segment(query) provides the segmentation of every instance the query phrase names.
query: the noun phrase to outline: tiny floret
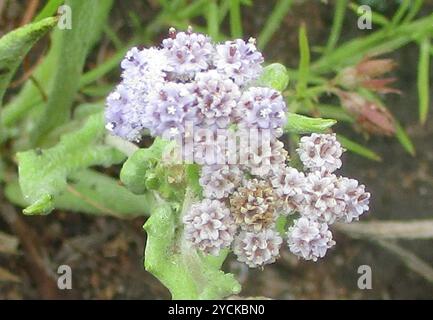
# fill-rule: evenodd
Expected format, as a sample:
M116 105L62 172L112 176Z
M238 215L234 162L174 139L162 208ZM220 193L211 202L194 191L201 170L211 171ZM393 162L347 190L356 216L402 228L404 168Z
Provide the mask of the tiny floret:
M236 238L234 242L233 250L239 261L245 263L252 268L262 267L267 264L275 262L279 255L279 251L282 243L282 239L276 231L271 229L265 229L259 232L252 232L242 231Z
M322 170L331 173L340 168L342 164L342 162L340 158L344 150L336 139L336 134L320 134L314 133L310 136L305 136L301 138L299 145L298 152L301 160L305 168L313 171L316 170Z
M324 257L328 249L335 245L335 241L332 240L332 234L326 223L320 223L312 219L302 217L294 222L294 226L290 227L287 234L288 238L287 242L290 250L292 253L307 260L311 260L316 261L320 258Z
M234 235L236 231L236 227L228 209L223 203L217 200L204 199L203 201L192 205L188 213L183 217L183 221L185 228L185 238L189 241L196 247L206 253L217 255L221 249L228 247L232 243Z

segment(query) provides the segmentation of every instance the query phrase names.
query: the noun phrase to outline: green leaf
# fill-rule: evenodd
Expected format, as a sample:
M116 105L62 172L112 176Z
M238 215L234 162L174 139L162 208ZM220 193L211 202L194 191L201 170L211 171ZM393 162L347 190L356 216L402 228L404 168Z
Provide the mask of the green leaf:
M68 181L68 185L66 189L53 199L54 207L58 209L96 215L107 215L119 218L125 218L150 215L154 202L153 196L149 193L142 195L134 195L123 186L119 185L118 181L106 175L90 170L84 170L70 174ZM17 180L7 184L5 190L5 194L9 201L15 204L26 208L29 204L23 196Z
M273 9L271 14L268 18L258 38L258 45L259 49L264 49L267 44L272 37L274 33L278 30L284 18L290 9L291 5L293 4L293 0L279 0Z
M176 211L167 203L160 203L146 223L144 227L148 234L145 252L145 268L159 279L170 291L173 299L220 299L233 294L239 293L240 289L240 285L234 278L232 274L226 274L220 270L222 264L226 256L227 252L223 252L219 257L205 256L193 249L189 245L182 235L183 231L180 214Z
M132 154L123 165L122 169L120 173L120 178L123 184L132 192L136 194L141 194L147 191L154 181L159 179L154 175L154 171L162 159L164 152L166 152L171 144L167 141L159 138L156 138L152 145L148 148L144 149L139 149Z
M64 0L49 0L45 5L34 19L34 22L36 22L53 15L57 12L59 6L61 6L64 2Z
M105 130L103 118L101 114L97 114L90 117L82 129L75 132L64 135L56 146L46 150L36 149L18 153L17 155L19 170L19 181L25 198L31 205L23 211L27 214L34 214L49 213L54 207L54 198L67 187L67 178L76 171L94 165L99 165L108 166L115 163L119 163L125 158L122 154L116 150L103 144L103 139L105 134Z
M415 148L410 138L407 134L402 126L396 121L395 123L396 131L396 137L400 143L403 147L410 155L415 156L416 152Z
M429 91L430 85L429 81L430 59L430 49L431 45L429 37L425 37L421 42L420 47L420 51L418 63L418 72L417 81L419 101L419 116L421 124L423 124L426 122L429 108Z
M287 123L285 127L285 132L299 134L317 132L324 132L335 124L338 121L331 119L313 118L292 113L288 113L287 118L288 118Z
M55 18L48 18L35 23L28 24L9 33L0 38L0 106L5 92L16 70L24 57L34 44L48 31L56 25L57 19Z
M260 77L258 80L258 85L263 86L270 87L278 91L282 92L288 86L289 80L289 76L286 69L284 65L278 63L274 63L269 65L264 68Z
M54 76L54 83L48 98L47 104L42 115L38 120L32 133L32 140L34 144L40 145L44 137L57 126L64 123L69 119L71 106L78 88L81 75L87 55L92 46L101 33L112 4L112 0L101 1L69 0L64 3L71 7L72 28L61 30L60 53L58 64L56 67Z
M197 164L187 164L185 170L186 178L186 182L187 184L191 189L194 193L196 195L201 198L202 192L203 192L202 187L199 182L201 167Z
M364 146L349 139L342 135L338 134L337 136L338 140L344 148L354 153L374 161L382 161L382 158L375 152Z
M1 118L2 124L6 127L13 127L14 124L25 116L32 108L36 108L42 101L46 99L46 93L49 92L53 85L54 81L54 77L52 76L57 68L60 54L61 34L62 30L55 28L51 34L51 44L49 52L42 62L37 66L32 75L32 78L28 80L17 95L3 108Z

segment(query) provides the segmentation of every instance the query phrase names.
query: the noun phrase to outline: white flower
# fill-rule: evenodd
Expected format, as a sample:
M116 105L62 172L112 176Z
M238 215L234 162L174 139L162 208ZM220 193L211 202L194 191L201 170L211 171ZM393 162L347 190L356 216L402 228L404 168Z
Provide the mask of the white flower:
M306 169L323 171L331 173L341 167L342 163L340 158L344 150L336 139L336 134L320 134L314 133L309 136L305 136L300 139L299 147L297 150L301 159Z
M305 177L304 173L300 172L294 168L290 167L285 167L271 178L272 185L276 191L277 195L284 199L284 207L282 208L283 212L287 214L293 211L299 211L305 200L304 189L306 184Z
M305 200L300 209L301 214L317 220L331 224L341 217L344 209L344 205L341 201L337 201L336 194L336 185L337 177L332 174L323 175L318 171L309 173L306 177L304 191Z
M341 217L340 215L339 221L349 223L353 221L359 220L359 216L365 212L369 210L369 205L370 193L366 192L364 184L359 185L358 181L354 179L350 179L345 177L340 177L336 182L336 199L344 208Z
M294 225L290 227L287 233L288 239L287 241L290 251L294 254L307 260L311 260L316 261L320 258L324 257L328 249L335 245L335 241L332 238L332 234L326 223L320 223L313 219L309 219L305 217L301 217L300 219L294 221Z
M222 75L215 70L210 70L210 71L198 73L195 78L195 83L192 89L194 94L197 96L197 106L199 110L199 116L203 118L205 125L211 128L215 126L218 128L226 128L231 122L231 118L230 118L232 111L236 106L240 97L240 92L238 86L231 80Z
M255 128L268 130L276 136L280 136L283 132L283 128L286 123L286 117L287 107L280 93L274 89L263 87L251 87L242 94L235 116L239 122L239 126L246 128Z
M234 235L236 231L236 227L228 209L221 201L205 199L203 201L192 205L188 213L183 218L185 237L185 239L191 242L196 247L206 253L209 253L213 255L218 255L221 249L228 247L232 243Z
M233 250L239 261L247 264L250 268L262 267L267 264L273 263L279 255L279 250L282 243L282 239L277 232L271 229L265 229L259 232L252 232L242 231L236 238L233 246Z
M247 155L247 164L244 166L249 170L252 175L258 176L263 178L270 177L274 175L283 168L288 158L288 152L284 148L284 143L273 137L269 139L262 136L258 143L256 144L250 142Z
M202 166L201 176L199 180L200 185L203 187L203 193L206 198L213 198L217 199L226 198L233 193L235 189L239 186L242 180L243 174L239 167L235 165L214 165L210 166Z
M240 86L246 85L249 82L258 78L262 70L261 65L263 58L261 54L256 48L254 39L250 39L249 43L245 43L241 38L233 41L226 41L224 44L216 45L216 54L214 60L215 65L218 71L226 75L231 78Z
M174 30L170 30L170 36L172 37L163 40L162 45L165 50L165 54L172 69L174 74L180 76L180 80L189 79L193 77L196 72L207 70L211 62L214 50L214 48L209 37L202 34L194 33L190 27L187 32L177 32Z
M143 124L144 114L144 110L143 105L140 100L138 100L134 93L122 84L119 84L116 88L106 99L105 120L107 124L106 127L111 133L130 141L137 141L141 138L141 134L144 128Z

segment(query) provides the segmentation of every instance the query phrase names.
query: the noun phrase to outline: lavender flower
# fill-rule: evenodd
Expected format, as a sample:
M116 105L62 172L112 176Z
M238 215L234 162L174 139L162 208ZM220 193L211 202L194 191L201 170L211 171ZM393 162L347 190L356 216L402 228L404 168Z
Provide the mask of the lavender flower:
M200 185L203 187L203 193L206 198L214 199L219 199L226 198L233 193L236 188L240 185L243 175L242 171L237 166L233 165L215 165L211 166L202 166L201 176L199 180Z
M340 221L348 223L352 222L354 220L359 220L359 216L369 209L369 203L370 193L365 191L365 186L359 184L357 180L344 177L340 177L335 183L336 187L336 198L341 207L343 207L342 214L339 219Z
M124 85L120 84L107 98L106 103L105 115L106 127L111 133L130 141L136 141L140 139L143 128L142 120L144 117L144 111L142 105L136 98L131 91L127 89Z
M238 86L230 79L226 78L215 70L210 70L210 71L198 73L195 78L195 84L193 88L193 92L197 97L197 106L199 110L199 114L203 119L206 126L211 127L216 126L219 128L226 128L230 123L230 116L233 110L236 106L240 97L240 92Z
M233 250L239 261L247 264L250 268L262 267L267 264L273 263L279 255L279 250L282 243L282 239L277 232L271 229L265 229L259 232L252 232L242 231L236 238L233 246Z
M155 90L150 93L148 105L146 107L144 119L144 126L149 129L151 134L155 136L162 136L163 135L174 136L185 131L185 121L197 122L197 111L195 106L196 100L194 96L190 94L190 84L167 82L156 87Z
M241 95L240 106L238 107L236 115L241 126L248 128L252 128L265 129L269 130L277 136L282 135L282 129L286 121L286 114L287 109L284 101L280 93L270 88L260 87L251 87Z
M304 189L306 184L305 177L304 173L300 172L294 168L290 167L285 167L272 177L271 182L278 196L284 199L284 204L282 209L284 213L289 213L293 211L299 211L303 204L305 200Z
M233 41L226 41L224 44L216 45L216 54L214 59L214 63L218 71L233 79L235 83L241 86L245 85L249 82L258 78L262 70L261 65L263 58L260 52L256 48L254 39L251 38L246 44L241 38Z
M323 170L331 173L341 167L342 163L340 158L344 150L336 139L336 134L320 134L314 133L309 136L305 136L301 138L299 145L298 152L301 160L306 168L312 170Z
M192 205L188 213L183 218L185 238L189 241L196 247L206 253L209 253L213 255L218 255L220 250L228 246L232 243L234 235L236 231L236 227L231 217L230 212L222 202L215 200L204 199L202 202Z
M318 170L310 173L306 176L304 190L305 201L300 209L301 214L313 219L330 224L331 224L340 218L343 213L344 205L341 201L337 201L336 194L336 185L337 177L331 174L325 175L321 174Z
M326 223L319 223L313 219L309 219L305 217L302 217L295 221L293 226L289 228L287 233L288 237L288 244L290 251L294 254L307 260L311 260L316 261L325 256L327 249L331 248L336 243L332 239L332 234Z
M139 50L139 49L133 46L127 53L121 64L123 70L122 75L124 85L138 94L147 94L155 84L164 81L168 72L173 70L168 63L168 61L162 51L156 48L151 48Z
M248 149L247 159L247 163L245 166L250 172L253 175L261 177L268 177L274 175L283 168L287 159L288 152L284 148L284 144L280 141L274 138L270 139L266 139L262 137L257 145L252 144L250 138L250 145Z
M208 69L215 49L211 43L211 39L203 34L193 33L191 26L187 32L177 32L172 27L169 32L170 38L164 39L162 45L170 66L174 69L173 73L181 79L179 80L192 79L195 73Z

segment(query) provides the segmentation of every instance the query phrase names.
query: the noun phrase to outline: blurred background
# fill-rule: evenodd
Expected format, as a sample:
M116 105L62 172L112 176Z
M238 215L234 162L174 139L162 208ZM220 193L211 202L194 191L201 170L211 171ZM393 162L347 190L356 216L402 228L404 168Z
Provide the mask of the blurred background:
M360 180L372 194L370 211L363 218L363 222L400 221L397 232L393 226L361 225L366 228L349 232L343 229L334 231L337 244L323 260L316 263L299 260L284 249L281 259L262 270L247 269L229 257L223 268L236 274L243 287L242 296L264 296L275 299L433 299L433 268L432 231L433 207L433 121L431 111L421 111L425 114L420 121L420 68L432 68L428 63L420 66L421 40L405 33L393 35L392 31L433 15L433 1L272 1L235 0L229 1L187 1L129 0L114 2L100 38L87 57L85 71L91 70L114 57L123 55L125 49L133 45L156 46L165 36L170 25L183 30L190 24L198 31L211 33L219 41L233 37L256 38L267 63L278 62L293 70L297 70L300 58L298 30L303 23L306 27L312 62L318 60L324 53L329 54L353 40L362 39L389 27L390 35L385 39L392 45L381 53L380 58L394 59L396 66L389 75L396 79L392 85L400 94L378 94L382 103L405 131L404 138L395 138L395 133L389 134L368 130L354 117L339 122L334 129L349 141L344 159L343 174ZM169 299L169 292L143 268L143 252L146 236L142 228L145 217L125 220L58 210L47 216L25 216L21 214L22 208L7 199L2 182L0 201L0 299L61 298L98 299ZM0 0L0 36L31 21L45 5L46 1ZM120 71L117 62L95 81L80 89L75 103L98 101L104 98L118 81ZM5 104L13 99L48 49L51 42L47 36L31 50L18 71L4 99ZM325 94L313 98L313 102L331 108L302 109L303 98L290 100L290 88L287 92L289 106L300 105L297 110L310 115L347 117L337 97ZM73 291L58 291L56 285L57 267L62 264L70 265L73 271ZM357 8L362 4L370 6L376 19L371 29L359 29ZM372 290L360 290L357 285L359 265L369 265L372 270ZM331 67L320 75L331 81L338 72ZM407 229L402 228L408 220L423 220ZM0 151L7 154L14 146L8 142ZM118 167L105 171L114 177L118 176ZM344 66L355 66L358 61L348 59ZM290 82L296 84L296 71L292 71ZM427 69L427 91L432 90ZM6 170L4 182L14 175ZM428 62L433 52L428 46L427 57ZM375 237L376 233L389 234L389 237ZM336 37L335 42L328 40L331 33ZM422 235L416 233L419 227L423 231ZM289 144L293 137L286 137Z

